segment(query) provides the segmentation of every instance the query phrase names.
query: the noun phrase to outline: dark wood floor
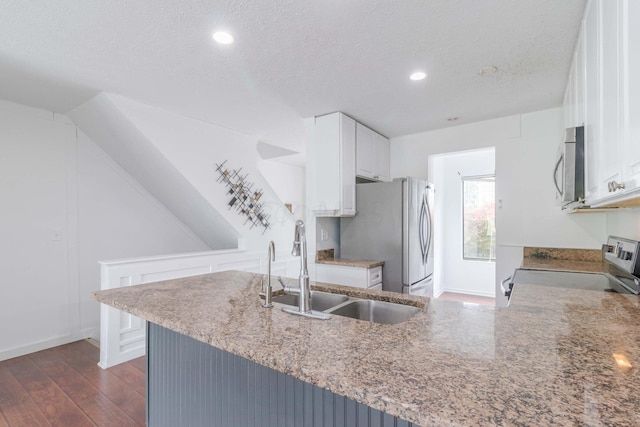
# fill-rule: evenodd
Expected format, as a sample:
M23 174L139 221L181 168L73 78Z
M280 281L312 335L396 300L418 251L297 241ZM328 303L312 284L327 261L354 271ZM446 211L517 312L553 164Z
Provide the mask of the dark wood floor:
M0 362L0 427L9 426L31 427L42 426L145 426L145 378L146 362L144 357L104 370L97 366L100 350L86 340Z

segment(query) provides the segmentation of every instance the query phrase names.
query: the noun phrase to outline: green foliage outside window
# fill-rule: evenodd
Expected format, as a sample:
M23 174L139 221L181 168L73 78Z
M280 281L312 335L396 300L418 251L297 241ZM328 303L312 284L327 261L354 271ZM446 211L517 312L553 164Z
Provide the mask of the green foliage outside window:
M463 259L486 260L495 260L495 176L490 176L483 177L463 178Z

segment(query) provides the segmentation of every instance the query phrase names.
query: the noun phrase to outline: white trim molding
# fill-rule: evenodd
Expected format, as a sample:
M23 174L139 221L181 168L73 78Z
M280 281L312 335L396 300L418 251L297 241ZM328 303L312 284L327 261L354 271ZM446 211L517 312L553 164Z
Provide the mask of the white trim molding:
M220 250L213 251L100 262L101 268L101 290L117 288L229 270L238 270L259 273L267 273L267 258L266 253L249 252L241 250ZM105 369L144 355L146 343L146 325L142 319L101 303L100 338L100 361L98 365ZM272 274L276 276L297 277L298 271L299 259L291 256L276 256L276 261L272 263Z

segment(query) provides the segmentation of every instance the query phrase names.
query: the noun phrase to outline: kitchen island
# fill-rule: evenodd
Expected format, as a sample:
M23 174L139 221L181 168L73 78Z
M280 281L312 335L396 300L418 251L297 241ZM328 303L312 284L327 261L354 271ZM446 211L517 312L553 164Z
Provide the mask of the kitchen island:
M141 317L152 323L160 340L166 331L240 358L229 372L259 373L244 363L254 363L286 376L284 381L299 380L329 393L310 393L304 398L335 405L330 410L348 412L334 396L341 396L366 408L367 425L385 425L389 417L423 426L530 425L640 425L640 416L635 405L640 388L637 366L640 361L640 299L636 296L535 286L519 286L506 309L411 297L405 302L423 307L421 312L402 324L382 325L336 316L326 322L288 314L278 308L262 309L258 296L262 276L243 272L224 272L94 293L94 299ZM270 392L269 386L242 393L233 384L225 389L238 405L252 405ZM272 425L274 408L286 408L297 395L284 394L269 397L270 407L264 408L265 418L246 425ZM312 413L312 425L331 425L333 418L330 413ZM401 301L401 295L373 291L371 297ZM366 291L316 284L318 289L356 293ZM181 384L196 386L208 374L207 369ZM184 365L195 366L202 357L198 349ZM282 377L262 372L264 383L282 381ZM151 367L155 352L164 351L151 342L148 353ZM153 370L181 370L185 366L154 366ZM164 390L168 402L172 401L171 390ZM166 372L167 376L180 377L180 372ZM373 421L370 414L380 411Z

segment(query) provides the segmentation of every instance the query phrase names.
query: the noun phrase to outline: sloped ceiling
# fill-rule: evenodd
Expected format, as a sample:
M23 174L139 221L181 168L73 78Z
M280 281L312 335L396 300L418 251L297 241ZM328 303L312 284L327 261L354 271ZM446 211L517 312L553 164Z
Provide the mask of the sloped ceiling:
M221 1L189 0L115 0L107 1L87 0L3 0L0 21L0 98L64 113L101 91L119 94L178 113L243 132L263 142L298 151L303 151L303 118L341 110L390 137L560 105L586 0L243 0ZM213 43L211 32L223 28L235 35L236 42L228 47ZM408 80L409 73L419 69L426 70L429 78L418 83ZM499 67L494 75L482 77L477 72L486 65Z
M157 148L118 107L108 95L100 94L70 112L70 116L79 127L115 161L150 192L212 250L238 248L238 234L213 205L203 195Z

